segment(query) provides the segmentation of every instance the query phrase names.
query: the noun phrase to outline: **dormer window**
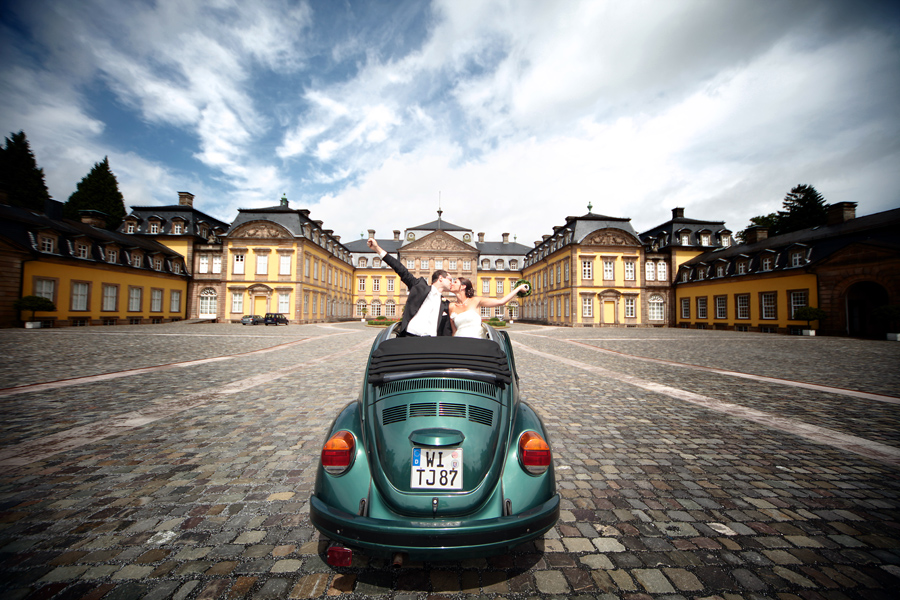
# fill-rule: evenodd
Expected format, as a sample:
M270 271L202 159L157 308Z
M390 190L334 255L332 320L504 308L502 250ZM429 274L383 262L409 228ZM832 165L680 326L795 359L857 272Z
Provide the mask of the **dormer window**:
M704 246L710 246L710 234L706 233L702 233L704 234L701 234L701 245Z
M791 254L791 267L797 267L803 265L803 253L800 251L796 251Z
M722 246L726 247L730 247L731 245L731 236L728 234L722 234L721 236L721 240Z
M761 265L761 271L771 271L773 267L773 256L767 256L762 258Z
M202 226L200 230L200 236L205 239L208 237L208 229L206 226Z
M116 249L110 249L106 251L107 262L114 264L118 262L118 254Z
M719 277L723 277L725 273L725 270L724 265L717 265L716 270L716 276Z
M133 222L128 222L126 228L126 233L131 234L135 233L135 223Z
M172 232L174 235L178 235L182 234L183 228L183 227L182 223L178 222L174 223L173 222L173 227Z
M358 260L358 267L361 268L365 268L367 265L367 259L364 257L360 257Z
M682 233L680 237L681 243L681 245L690 245L690 234L688 233Z
M517 260L513 260L515 259L511 260L510 259L509 268L513 270L517 270L518 264Z
M150 225L150 233L153 234L158 234L159 232L159 223L157 222L152 222Z
M495 261L495 268L499 270L500 270L504 269L504 265L505 265L504 261L501 259L499 259Z
M686 269L682 271L681 277L681 281L684 282L688 282L690 277L690 271Z
M381 259L379 258L374 258L373 261L373 267L376 268L380 268L381 266Z
M136 268L141 268L142 264L142 256L138 253L133 253L132 258L132 265Z
M75 253L77 257L85 259L89 257L89 247L86 243L82 243L78 242L80 243L76 243L76 251Z
M51 237L45 236L40 236L40 248L42 252L51 253L55 252L55 239Z
M163 262L162 258L158 257L154 259L154 269L158 271L162 271L163 267Z
M175 260L172 264L172 269L173 273L178 274L180 274L182 271L181 267L181 263Z
M741 261L737 263L737 274L740 275L746 274L747 270L747 265L746 261Z

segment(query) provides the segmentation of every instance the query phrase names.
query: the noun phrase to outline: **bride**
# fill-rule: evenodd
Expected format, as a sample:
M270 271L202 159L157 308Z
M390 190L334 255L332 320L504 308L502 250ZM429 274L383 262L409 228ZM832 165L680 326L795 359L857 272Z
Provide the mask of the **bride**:
M505 305L521 291L528 291L528 285L524 284L517 287L508 294L502 298L492 298L475 296L474 288L470 280L464 277L459 277L450 289L456 294L456 300L450 307L451 328L455 337L469 337L480 338L484 337L480 308L485 307L490 308Z

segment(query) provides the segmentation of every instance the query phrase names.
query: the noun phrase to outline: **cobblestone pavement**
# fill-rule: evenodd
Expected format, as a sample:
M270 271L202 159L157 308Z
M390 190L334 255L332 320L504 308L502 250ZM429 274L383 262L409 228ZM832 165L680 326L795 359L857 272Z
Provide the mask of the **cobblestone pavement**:
M358 394L365 360L376 332L357 323L269 328L178 323L166 325L52 330L0 330L0 599L247 599L332 597L517 599L534 598L785 600L894 599L900 589L900 397L900 345L886 342L674 329L565 329L516 324L511 327L523 396L541 415L551 437L563 510L555 529L508 555L449 563L412 563L399 570L356 552L352 568L329 568L320 555L326 544L309 524L308 507L320 446L332 417Z

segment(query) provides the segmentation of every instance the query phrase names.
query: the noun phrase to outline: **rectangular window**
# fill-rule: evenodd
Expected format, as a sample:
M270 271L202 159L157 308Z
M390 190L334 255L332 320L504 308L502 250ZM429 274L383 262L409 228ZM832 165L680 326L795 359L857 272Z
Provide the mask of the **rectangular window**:
M388 301L385 305L385 316L392 317L396 315L395 310L396 310L396 306L392 301Z
M282 313L289 316L291 312L290 307L290 293L286 292L280 292L278 298L278 312Z
M310 275L310 260L309 256L305 256L304 267L304 275L307 279Z
M174 235L178 235L182 234L182 223L177 222L173 224L173 233Z
M163 267L163 259L159 257L158 257L154 259L154 270L161 271L162 271Z
M243 314L243 301L244 297L243 292L232 292L232 303L231 312Z
M308 314L309 312L309 304L310 298L309 293L305 293L304 295L303 306L303 310L304 314Z
M657 281L667 281L667 264L663 261L659 261L657 264Z
M801 266L803 262L803 256L802 252L795 252L791 254L791 266L796 267Z
M435 259L435 268L436 270L441 269L443 269L443 259Z
M285 254L281 254L279 257L279 275L290 275L291 271L291 255Z
M777 314L776 306L777 298L777 294L774 292L762 292L760 295L761 317L763 319L777 319Z
M141 268L142 264L142 256L139 254L135 253L132 258L132 263L133 267L137 268Z
M233 273L242 275L244 274L244 270L245 256L242 254L235 254L234 257Z
M648 281L655 281L655 276L656 270L654 262L648 260L645 264L645 279Z
M201 254L199 257L199 265L198 269L200 273L204 274L209 272L209 257L205 254Z
M414 270L415 268L415 259L407 259L406 262L406 266L408 270Z
M331 266L329 266L328 269L328 284L331 285L332 283L333 274L333 270Z
M127 234L131 234L135 233L135 224L131 222L130 221L127 225Z
M798 290L789 292L790 300L790 317L792 320L796 320L795 313L797 309L808 306L808 290Z
M624 263L625 277L625 281L635 281L635 263L632 261L627 261Z
M604 267L603 274L603 278L608 281L614 279L614 262L611 260L605 260L603 263Z
M636 315L636 302L635 298L631 297L625 297L625 318L634 318Z
M737 264L737 274L740 275L746 274L747 270L747 263L744 261L742 261Z
M567 260L564 264L564 281L568 282L569 280L569 263Z
M697 319L707 319L707 297L697 297Z
M212 258L212 273L218 274L221 273L221 269L222 259L221 255L213 255Z
M142 288L138 287L129 287L128 311L133 312L138 312L141 310L142 298Z
M47 279L36 279L34 285L34 295L42 297L55 302L55 281Z
M496 284L496 294L499 295L503 295L504 293L504 281L501 279L497 279Z
M716 268L716 276L719 277L723 277L724 275L724 266L722 265L717 265Z
M318 311L317 312L318 302L318 295L314 294L313 293L312 306L312 315L315 316L315 315Z
M690 299L686 298L682 298L680 302L681 302L681 318L686 319L690 319Z
M593 261L589 260L582 260L582 279L587 280L593 279Z
M582 297L582 316L592 318L593 316L593 297Z
M358 277L358 291L362 292L366 291L366 278L364 277Z
M380 290L380 278L375 277L377 278L373 278L372 283L373 283L372 290L374 292L379 292Z
M159 224L157 223L151 223L150 228L150 233L153 234L157 234L159 231Z
M701 245L704 246L710 246L710 236L711 235L703 233L705 234L701 234Z
M727 319L727 296L716 296L714 300L715 302L716 319Z
M464 260L463 265L463 270L466 271L471 271L471 261L469 260Z
M117 263L118 259L118 255L117 250L111 249L106 251L107 262L113 264Z
M317 259L313 261L313 279L318 279L319 277L319 260Z
M761 270L768 271L772 270L773 262L773 257L767 256L762 259L762 266Z
M76 245L76 254L78 258L83 258L85 259L89 257L89 248L87 244L80 243Z
M102 305L101 309L104 311L116 311L117 309L118 286L105 284L102 287Z
M54 239L49 237L45 237L41 236L41 251L48 253L53 253L55 245Z
M556 266L556 282L557 284L561 283L561 267L558 263Z
M170 293L170 312L175 313L181 313L181 290L172 290Z
M153 312L162 312L163 308L163 300L164 290L157 288L151 288L151 305L150 310Z
M480 312L480 316L483 318L489 318L490 316L490 308L486 307L481 307Z
M568 298L567 297L564 301L565 318L570 316L570 303Z
M749 294L736 295L736 319L750 319L750 298Z
M71 310L76 311L86 311L88 308L88 298L89 284L82 282L72 282L71 299Z
M394 278L387 278L386 283L386 291L389 292L394 292Z
M256 257L256 275L267 275L268 258L268 254L258 254Z
M449 264L448 269L452 271L457 269L457 259L449 259Z
M420 262L420 269L424 270L428 270L429 268L429 261L426 259L421 259Z
M485 295L490 293L490 280L488 279L482 279L482 294L486 294Z

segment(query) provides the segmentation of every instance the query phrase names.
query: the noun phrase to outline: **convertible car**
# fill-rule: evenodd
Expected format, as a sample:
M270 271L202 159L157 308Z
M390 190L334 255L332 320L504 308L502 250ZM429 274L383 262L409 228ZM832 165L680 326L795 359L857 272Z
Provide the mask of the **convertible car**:
M329 565L348 566L354 549L361 549L370 556L391 557L396 567L404 560L448 560L501 553L545 533L558 521L560 503L548 439L539 416L519 398L513 351L508 334L485 326L486 339L391 337L392 328L380 333L372 346L360 397L344 408L336 418L324 444L310 507L311 523L335 544L327 550Z

